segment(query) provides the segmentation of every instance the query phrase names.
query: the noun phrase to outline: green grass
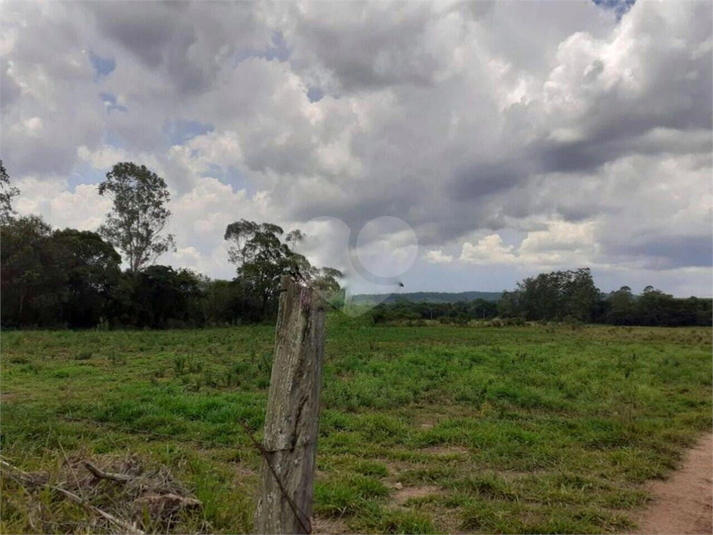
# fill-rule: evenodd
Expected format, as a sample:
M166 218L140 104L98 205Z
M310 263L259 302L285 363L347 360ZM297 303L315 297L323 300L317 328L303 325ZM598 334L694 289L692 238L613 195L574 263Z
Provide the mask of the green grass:
M433 326L373 327L362 320L333 315L329 317L314 510L317 517L352 531L393 533L476 532L521 533L580 533L621 532L630 529L632 513L648 501L643 482L664 477L680 462L682 452L711 426L711 330L707 328L520 327L498 328ZM265 326L182 331L90 332L2 332L2 455L26 471L56 472L66 455L98 459L132 453L149 463L163 464L205 504L201 511L169 527L171 532L248 532L252 528L253 500L260 461L238 420L260 437L269 382L273 329ZM9 481L2 481L2 532L70 531L86 513L49 495L31 495ZM58 524L50 526L33 522L33 511L49 504Z

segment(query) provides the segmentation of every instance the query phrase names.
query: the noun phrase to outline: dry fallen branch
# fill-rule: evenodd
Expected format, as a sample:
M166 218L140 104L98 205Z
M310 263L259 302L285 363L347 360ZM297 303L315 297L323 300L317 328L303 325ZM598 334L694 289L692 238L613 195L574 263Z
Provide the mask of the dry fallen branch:
M46 485L52 490L62 495L71 501L80 505L114 524L124 532L131 535L145 535L145 533L139 529L132 523L125 521L110 514L94 506L79 496L60 487L50 485ZM33 486L37 486L37 481L29 474L13 466L4 460L0 460L0 466L3 467L11 478L20 483Z
M167 494L151 494L143 496L136 501L145 502L148 504L158 504L162 507L168 506L173 507L181 507L190 508L203 506L200 500L193 498L180 496L176 494L171 493Z
M127 533L133 535L145 535L143 531L139 529L132 523L122 520L92 505L76 495L59 487L54 487L53 485L52 489L58 492L76 503L81 505L90 511L95 513L116 525Z
M135 479L135 477L128 475L124 474L104 472L88 461L84 461L83 464L87 470L93 474L96 477L100 479L107 479L116 481L125 482L131 481Z

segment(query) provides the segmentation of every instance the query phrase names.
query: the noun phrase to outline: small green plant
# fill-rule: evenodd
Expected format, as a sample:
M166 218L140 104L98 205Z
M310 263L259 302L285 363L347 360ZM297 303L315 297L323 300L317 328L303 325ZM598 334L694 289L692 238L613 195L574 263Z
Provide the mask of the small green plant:
M122 355L115 351L113 351L109 353L109 361L113 364L111 365L116 365L125 364L126 362L126 358Z
M238 387L245 381L249 380L253 377L249 372L251 370L251 366L248 362L238 361L229 366L225 374L225 386L229 387L233 386Z
M180 376L185 373L187 358L183 355L177 355L173 357L173 365L174 371L176 376Z
M93 355L93 352L89 350L82 350L75 355L75 360L79 360L82 361L91 359Z
M272 357L271 353L264 353L260 356L262 357L258 363L258 370L262 373L270 375L272 368Z
M213 388L217 387L218 385L216 377L211 369L206 369L203 373L203 383L207 386Z
M190 376L183 376L188 380L186 384L186 388L188 391L199 392L203 384L203 377L199 375L195 377L194 383L190 381Z
M194 374L203 372L204 365L203 361L199 360L194 357L189 357L187 361L188 372Z
M40 370L41 370L41 366L36 363L32 362L27 363L29 364L24 364L20 369L21 372L28 373L39 374Z
M250 344L249 355L250 359L250 363L255 364L257 356L257 341L254 339L252 339Z

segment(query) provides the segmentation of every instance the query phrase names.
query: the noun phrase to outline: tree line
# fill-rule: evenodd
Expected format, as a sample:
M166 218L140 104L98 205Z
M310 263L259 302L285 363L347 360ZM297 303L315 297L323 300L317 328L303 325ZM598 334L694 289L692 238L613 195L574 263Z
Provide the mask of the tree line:
M286 233L279 225L240 220L228 225L223 236L229 245L229 260L236 267L234 280L213 280L190 270L155 264L160 256L175 249L175 236L165 232L171 213L167 206L171 198L164 179L145 167L129 162L117 163L98 187L99 193L112 199L112 208L97 232L53 228L36 215L18 217L11 204L18 193L0 160L0 202L1 322L3 328L151 328L196 327L271 320L276 313L281 275L291 273L339 300L344 297L339 282L342 275L337 269L314 266L294 248L305 237L299 229ZM697 298L679 299L648 286L637 296L627 286L606 295L596 288L589 268L540 274L520 281L513 292L504 292L498 301L479 299L449 303L411 302L401 299L377 306L371 313L374 322L436 320L456 323L501 318L515 324L530 321L601 323L620 325L678 326L711 325L712 300Z
M513 292L506 292L495 302L479 299L467 302L445 303L412 302L401 300L395 303L378 305L372 312L372 318L375 323L410 321L438 320L445 323L465 323L475 320L487 320L498 318L515 325L527 322L599 323L616 325L667 326L711 326L713 316L713 300L706 298L676 298L650 286L645 287L640 295L634 295L630 287L625 286L618 290L607 294L600 291L595 285L589 267L579 269L544 273L520 281Z
M615 325L682 326L711 325L713 311L711 299L691 297L684 299L677 298L647 285L640 295L634 295L630 287L625 286L616 291L606 294L597 289L588 267L575 270L561 271L541 274L522 280L513 292L505 292L499 303L499 313L505 317L518 317L532 321L555 321L611 324Z
M112 209L97 232L53 228L36 215L18 217L11 204L19 191L11 185L8 175L0 160L0 263L2 328L153 328L194 327L262 321L273 317L276 311L281 275L290 272L329 294L339 295L341 274L337 269L312 266L307 258L295 251L295 245L305 237L298 229L286 234L278 225L240 220L227 226L224 237L229 244L229 260L236 266L236 276L232 281L212 280L190 270L155 264L160 256L175 249L175 236L164 232L172 214L167 207L170 195L164 179L145 167L129 162L117 163L98 187L99 193L112 199ZM122 257L127 267L122 270Z

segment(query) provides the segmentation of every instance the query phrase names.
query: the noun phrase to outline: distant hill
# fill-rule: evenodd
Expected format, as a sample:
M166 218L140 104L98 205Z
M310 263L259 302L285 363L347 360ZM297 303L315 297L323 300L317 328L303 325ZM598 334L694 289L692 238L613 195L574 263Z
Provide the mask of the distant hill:
M386 303L393 303L403 299L412 302L455 303L455 302L472 301L478 299L483 299L489 301L498 301L502 295L502 292L492 292L471 291L467 292L454 293L442 292L425 292L395 293L388 296L383 302ZM352 304L371 303L376 301L381 302L384 294L357 294L352 297Z

